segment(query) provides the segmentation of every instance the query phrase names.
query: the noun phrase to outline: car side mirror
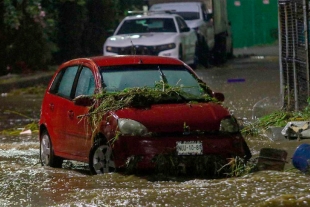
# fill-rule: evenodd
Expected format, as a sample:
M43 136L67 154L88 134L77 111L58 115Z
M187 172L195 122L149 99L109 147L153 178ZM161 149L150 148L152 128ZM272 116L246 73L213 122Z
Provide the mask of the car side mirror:
M181 28L181 32L189 32L190 30L190 28L188 27L183 27L185 28Z
M225 98L224 94L219 92L212 92L213 97L217 99L218 101L223 102L224 102Z
M94 102L94 99L90 96L84 95L80 95L73 99L73 101L75 105L87 107L88 106L92 106Z

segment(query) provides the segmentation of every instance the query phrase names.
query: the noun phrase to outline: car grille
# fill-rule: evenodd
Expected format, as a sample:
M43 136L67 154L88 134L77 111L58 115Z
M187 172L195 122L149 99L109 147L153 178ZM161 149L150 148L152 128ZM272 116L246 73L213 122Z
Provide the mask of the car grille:
M135 45L137 46L133 46L127 47L119 48L118 53L120 55L156 55L156 56L158 55L160 51L157 50L155 46L139 46Z

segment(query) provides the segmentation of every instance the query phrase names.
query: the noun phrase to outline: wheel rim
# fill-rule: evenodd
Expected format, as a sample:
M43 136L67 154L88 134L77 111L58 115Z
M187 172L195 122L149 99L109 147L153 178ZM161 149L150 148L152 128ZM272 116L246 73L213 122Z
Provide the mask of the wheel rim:
M41 161L42 165L48 165L50 158L51 154L50 156L50 143L48 135L45 134L42 138L40 147L41 151Z
M103 146L99 146L94 153L93 162L93 167L96 173L99 174L107 173L115 171L115 164L113 160L112 159L112 150L109 146L105 145L101 145Z

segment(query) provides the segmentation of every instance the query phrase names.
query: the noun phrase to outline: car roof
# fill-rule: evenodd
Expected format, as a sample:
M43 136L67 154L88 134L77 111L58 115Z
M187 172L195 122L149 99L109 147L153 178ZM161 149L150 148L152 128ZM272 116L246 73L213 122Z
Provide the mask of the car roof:
M61 67L66 67L64 66L72 64L76 64L79 62L86 62L93 63L100 67L105 66L129 65L142 64L161 64L161 65L165 64L170 65L168 64L175 65L184 65L184 63L183 62L179 60L174 58L157 56L143 55L118 55L114 56L99 56L84 58L79 58L63 63Z
M172 10L173 11L181 11L194 12L198 12L200 9L201 2L168 2L166 3L160 3L152 5L149 10L150 12L163 11L163 10L166 11Z
M153 4L150 8L151 11L151 8L154 9L154 7L159 6L174 5L172 6L179 5L200 5L204 3L202 2L197 2L199 1L195 2L185 2L180 1L176 2L166 2Z
M166 13L165 11L162 11L158 12L153 12L155 13L151 12L152 13L138 15L130 16L125 17L124 20L138 19L141 18L174 18L178 16L179 18L179 15L175 14Z

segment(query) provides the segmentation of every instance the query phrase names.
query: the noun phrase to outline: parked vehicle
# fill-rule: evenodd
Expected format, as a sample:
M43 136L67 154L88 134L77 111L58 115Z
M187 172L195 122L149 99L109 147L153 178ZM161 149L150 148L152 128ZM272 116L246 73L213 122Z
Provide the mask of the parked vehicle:
M114 33L114 35L108 38L105 43L103 49L103 54L106 56L117 55L139 55L137 54L148 55L163 56L177 58L194 67L196 66L195 51L197 40L194 30L191 30L186 23L179 15L174 15L162 13L158 14L138 15L126 17L119 25Z
M149 0L150 11L170 11L183 17L189 27L193 28L196 31L198 40L197 54L198 60L204 66L208 67L210 62L217 64L220 64L226 62L227 58L233 56L233 48L230 24L227 18L227 13L226 0Z
M153 169L158 165L156 161L159 156L170 155L175 161L174 166L189 166L194 164L196 159L205 159L209 156L217 156L226 163L228 158L233 158L237 156L248 159L252 156L245 141L240 133L237 121L221 103L224 99L223 94L214 92L200 79L190 67L183 62L174 58L141 55L125 56L106 56L75 59L62 64L56 72L48 86L43 100L39 125L40 157L43 166L61 167L64 159L73 160L89 163L90 170L94 174L113 172L134 165L135 169ZM205 165L202 170L209 170Z

